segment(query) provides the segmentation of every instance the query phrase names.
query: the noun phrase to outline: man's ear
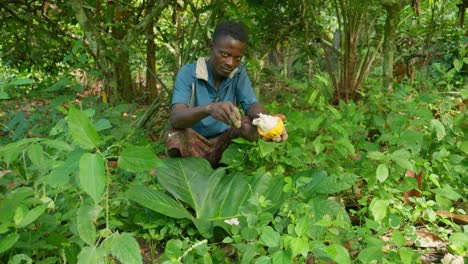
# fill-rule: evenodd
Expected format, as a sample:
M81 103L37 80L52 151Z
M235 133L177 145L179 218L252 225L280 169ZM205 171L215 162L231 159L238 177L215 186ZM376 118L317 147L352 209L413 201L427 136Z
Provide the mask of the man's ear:
M209 49L212 50L213 50L213 49L215 45L213 41L210 41L208 45Z

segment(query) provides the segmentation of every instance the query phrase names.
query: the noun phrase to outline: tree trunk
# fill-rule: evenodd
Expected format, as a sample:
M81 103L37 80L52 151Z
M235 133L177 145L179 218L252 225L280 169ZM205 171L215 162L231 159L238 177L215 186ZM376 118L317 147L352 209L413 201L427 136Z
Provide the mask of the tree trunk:
M395 42L397 34L400 10L406 5L405 1L397 0L387 0L382 2L387 14L385 25L384 37L383 52L384 61L383 64L383 86L388 89L392 89L393 75L394 54L396 49Z
M104 28L99 28L97 24L90 19L91 16L102 16L103 14L99 13L91 14L88 18L87 11L83 7L83 0L70 0L71 6L74 12L77 20L84 33L84 41L91 55L95 58L97 68L103 73L103 85L108 97L113 103L117 103L121 99L129 101L133 100L135 96L132 90L132 84L131 73L129 63L129 51L128 47L134 42L136 38L143 34L147 28L162 12L171 1L169 0L159 1L157 5L150 8L142 21L133 26L127 25L123 25L119 28L112 28L112 35L109 35ZM96 17L97 20L105 18L103 17ZM112 59L109 58L109 54L113 55ZM117 17L116 21L120 21Z
M149 93L149 98L146 98L146 103L152 102L156 98L158 94L157 85L157 81L154 75L156 71L156 59L155 55L156 49L156 45L154 39L155 35L154 34L154 22L152 21L147 25L146 32L147 49L146 52L146 89ZM154 5L154 0L150 0L148 3L148 8L152 8Z

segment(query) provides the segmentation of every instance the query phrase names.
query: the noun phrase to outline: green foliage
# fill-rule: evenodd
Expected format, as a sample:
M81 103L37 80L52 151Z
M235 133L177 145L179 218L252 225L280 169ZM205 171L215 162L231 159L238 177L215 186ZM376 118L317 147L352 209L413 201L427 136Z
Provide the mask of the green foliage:
M367 46L370 55L377 51L371 75L358 90L360 101L343 103L334 100L336 76L322 73L337 62L332 47L341 48L340 43L333 43L337 24L334 2L291 1L283 5L267 0L262 7L252 1L169 4L163 0L160 16L154 18L157 53L157 72L169 80L181 63L206 55L211 27L223 18L242 20L250 30L249 49L245 61L271 112L285 114L289 139L281 143L235 139L222 158L223 167L214 170L202 159L165 159L164 145L153 142L131 125L141 106L102 104L92 97L76 100L76 94L86 88L69 73L73 69L82 69L90 79L101 78L113 84L121 74L109 70L129 57L125 64L133 74L142 73L147 35L134 26L156 11L149 5L151 1L109 2L84 1L82 6L93 24L100 28L91 39L88 28L76 26L78 13L67 4L54 1L25 3L12 1L2 6L0 48L2 52L0 74L0 263L140 263L155 260L161 263L417 263L425 250L419 248L421 229L439 237L447 252L467 258L466 229L438 212L466 215L468 142L466 138L466 81L467 61L466 38L462 29L455 26L457 1L424 1L422 15L416 19L409 5L403 9L399 29L397 58L415 68L415 83L394 83L394 91L381 90L378 41L383 23L380 3L368 2L371 25L361 24L369 34L360 38L359 46ZM268 83L257 82L259 70Z
M10 252L9 256L13 259L23 256L37 260L46 260L56 249L60 249L56 257L76 263L89 263L90 259L102 262L111 254L121 261L128 263L141 263L142 259L138 244L132 235L125 233L119 234L116 230L117 222L109 216L110 207L115 205L119 190L113 190L108 159L122 152L124 161L122 168L133 163L141 167L140 172L148 171L156 167L158 161L153 152L145 152L143 147L128 147L123 151L123 147L116 145L108 145L107 140L113 138L97 132L109 127L110 123L106 125L98 125L106 122L97 122L95 127L86 113L70 106L67 117L66 129L60 131L65 135L64 139L26 138L4 145L0 149L3 170L7 175L2 177L1 187L3 191L0 201L0 207L3 213L0 221L1 253ZM33 230L38 230L33 235L38 244L25 246ZM32 186L13 188L9 185L16 186ZM108 151L117 147L118 151ZM143 156L137 155L140 149ZM71 241L66 239L72 234ZM138 156L137 160L130 155Z
M200 158L185 158L181 159L172 159L164 160L164 166L160 168L157 175L158 181L165 189L160 191L136 185L127 191L129 198L144 206L166 215L178 218L187 218L192 220L202 235L212 237L214 226L221 226L229 231L227 222L232 218L244 223L241 212L242 208L248 206L248 201L254 196L261 196L268 201L269 206L263 206L263 210L270 210L276 207L282 201L281 186L281 177L274 178L263 171L259 171L256 175L250 176L234 173L227 175L225 169L212 170L208 162ZM190 214L180 202L187 204L194 210L194 215ZM169 192L173 197L166 196L165 191ZM142 197L142 193L147 194Z

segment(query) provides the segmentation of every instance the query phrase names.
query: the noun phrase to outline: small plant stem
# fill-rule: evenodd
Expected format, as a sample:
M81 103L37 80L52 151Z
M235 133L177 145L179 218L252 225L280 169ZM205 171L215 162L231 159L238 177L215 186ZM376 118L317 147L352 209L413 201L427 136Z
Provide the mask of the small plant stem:
M200 241L196 243L186 250L183 255L180 256L177 260L178 263L181 263L182 259L190 252L197 247L208 242L207 241L206 239L201 241Z

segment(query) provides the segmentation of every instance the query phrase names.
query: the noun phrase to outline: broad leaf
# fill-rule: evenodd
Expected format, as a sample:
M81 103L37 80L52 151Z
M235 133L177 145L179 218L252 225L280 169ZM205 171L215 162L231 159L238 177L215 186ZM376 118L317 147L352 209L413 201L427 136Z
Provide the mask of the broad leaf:
M17 225L18 228L22 228L27 226L33 222L43 214L47 208L48 204L42 204L38 206L27 212L21 220Z
M112 127L112 126L109 120L105 119L101 119L97 121L94 125L94 126L96 130L97 131L101 131Z
M128 233L123 233L121 234L115 234L111 236L110 249L112 255L116 257L122 263L130 264L137 263L135 264L142 263L142 257L140 251L140 246L132 235Z
M78 210L77 215L77 230L79 235L81 239L89 245L93 246L97 237L96 229L94 224L95 216L95 206L83 204Z
M9 94L3 91L0 91L0 100L5 99L9 99L10 98Z
M292 251L292 255L295 256L299 255L300 254L305 257L306 257L309 251L308 239L296 237L290 240L290 247Z
M91 196L96 204L99 201L104 191L105 185L105 171L104 160L99 154L95 154L85 153L81 158L79 164L79 177L81 186L84 191Z
M178 202L163 191L158 191L145 186L135 185L129 189L126 193L127 197L143 206L153 210L164 215L175 218L186 218L191 219L192 217L188 211Z
M258 143L258 144L260 151L262 157L266 157L267 156L274 151L275 148L278 144L274 142L267 142L263 140L259 140Z
M39 144L31 144L28 148L28 155L33 164L37 166L38 167L40 167L44 159L44 154L42 146Z
M162 160L165 166L158 171L157 178L161 185L178 200L182 201L194 209L196 215L191 218L201 233L205 236L210 236L214 225L226 226L224 220L242 216L240 212L241 207L247 204L250 197L254 194L263 196L272 201L273 206L268 207L264 210L275 209L283 197L282 186L282 178L273 176L261 171L256 176L247 176L237 173L227 176L224 168L213 170L208 162L201 158L176 158ZM129 192L129 197L147 207L169 216L188 217L182 208L172 199L147 187L135 187L145 189L146 194L152 195L153 200L139 198L135 188ZM170 208L179 209L174 213L167 213ZM160 208L161 204L165 207Z
M81 146L85 149L89 149L94 148L99 146L101 140L95 129L92 125L88 117L82 112L78 110L71 105L68 116L68 124L70 133L73 139Z
M67 143L63 141L57 140L46 139L41 142L45 145L54 148L57 150L69 152L73 150L73 148Z
M1 239L0 240L0 254L6 251L12 247L18 240L20 237L20 235L16 233L12 233Z
M104 263L104 258L106 255L105 249L103 248L89 247L83 247L78 256L78 264L99 264Z
M149 171L158 167L162 166L162 164L156 156L153 151L145 147L139 146L130 146L121 152L118 160L118 164L119 168L126 170L130 172L140 172Z
M377 168L376 173L376 177L378 181L382 183L383 182L387 179L389 175L389 171L386 165L384 164L380 164Z
M272 264L290 264L291 262L291 253L290 255L289 251L279 251L274 254L273 253L272 260Z
M324 247L323 249L327 254L334 262L342 264L351 263L351 261L349 253L343 246L335 244Z
M432 120L431 121L431 126L433 130L434 131L435 131L437 139L440 142L446 135L446 131L444 125L439 120L435 119L434 119Z
M367 158L375 160L383 160L387 157L386 156L384 153L376 151L371 151L373 152L368 152L367 157Z
M389 201L376 198L374 198L369 206L369 209L372 214L374 218L374 220L378 222L383 220L387 215L388 213Z
M261 239L265 244L266 246L274 248L279 246L281 237L280 234L271 227L269 226L264 226L262 229Z
M311 182L307 184L302 192L306 197L306 198L310 198L317 194L331 194L346 190L352 187L355 182L358 178L358 176L350 173L345 173L338 175L329 175L324 171L311 170L299 173L302 175L307 174L312 178Z
M8 83L7 86L11 86L26 85L34 83L34 81L28 78L22 78L20 79L16 79Z

